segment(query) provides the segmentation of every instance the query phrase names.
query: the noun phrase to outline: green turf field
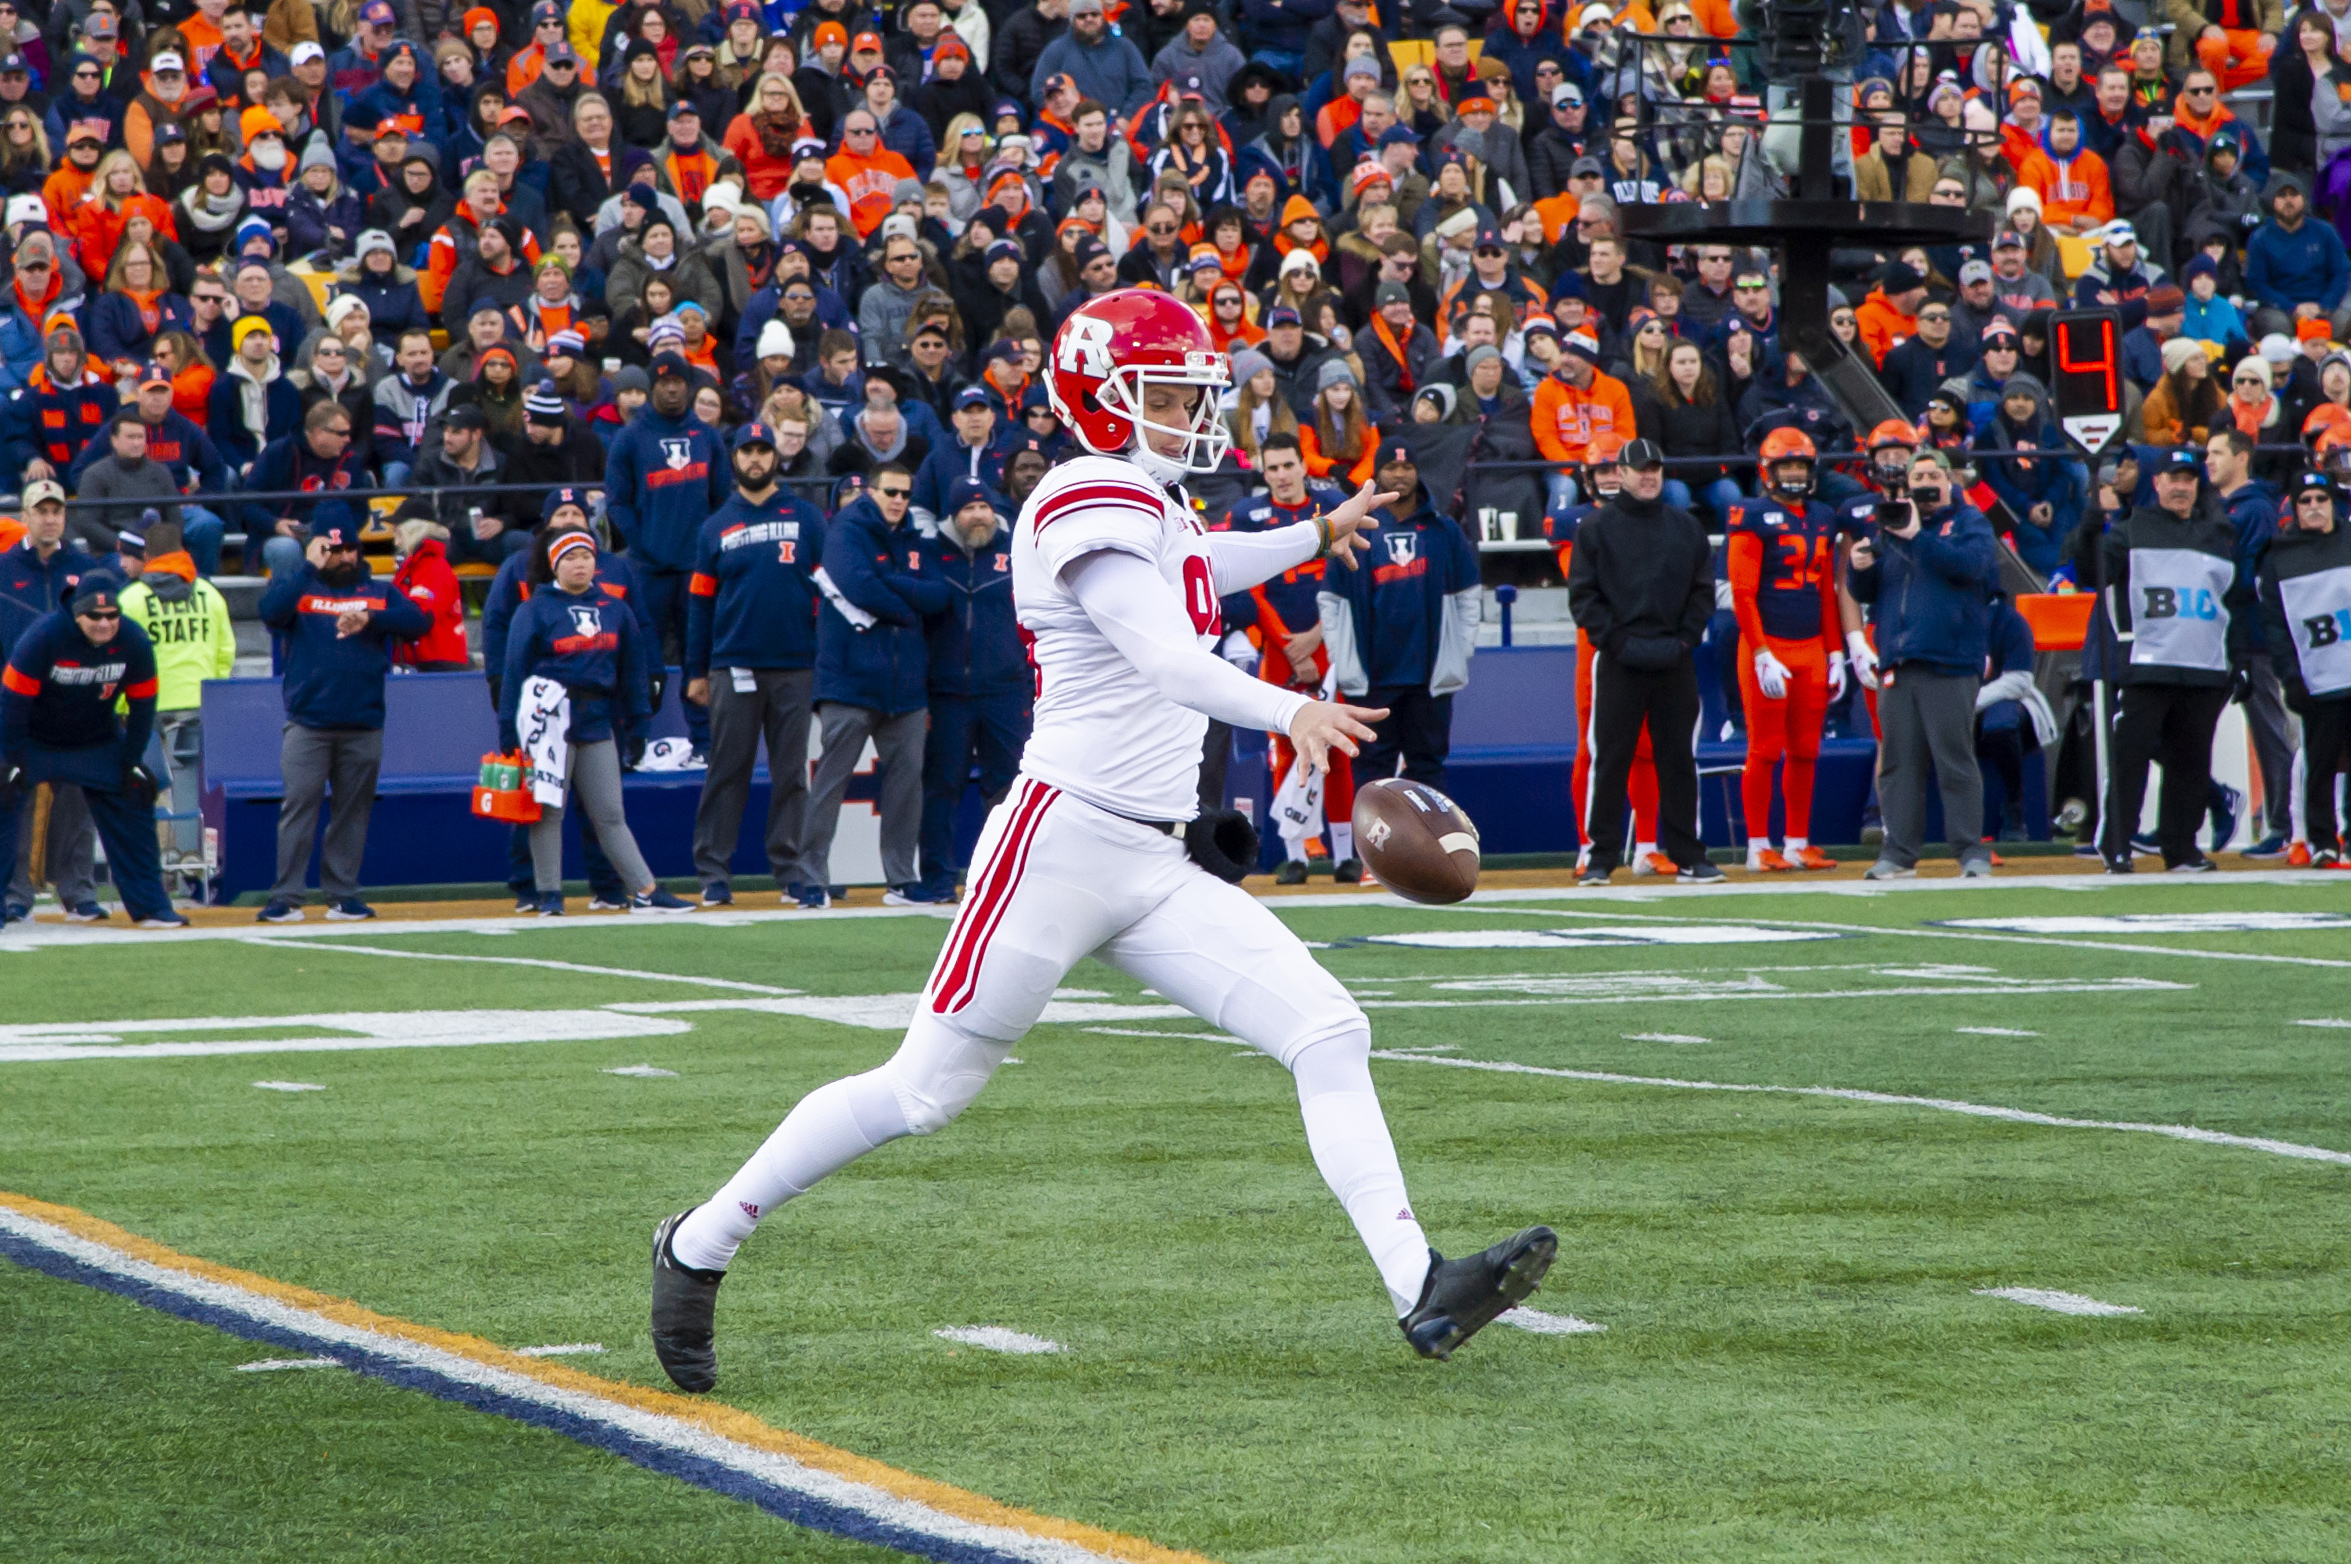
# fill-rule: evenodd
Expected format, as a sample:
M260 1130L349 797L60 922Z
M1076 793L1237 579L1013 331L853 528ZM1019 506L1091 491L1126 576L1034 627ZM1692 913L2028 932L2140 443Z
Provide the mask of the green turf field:
M2219 880L1840 895L1497 896L1464 909L1282 908L1373 1014L1379 1082L1421 1219L1448 1250L1549 1220L1564 1245L1535 1309L1606 1329L1553 1335L1493 1326L1446 1366L1410 1357L1367 1260L1308 1159L1286 1073L1090 963L973 1109L943 1135L888 1147L777 1217L747 1246L720 1301L721 1400L784 1428L1011 1503L1230 1561L2215 1560L2318 1564L2351 1556L2351 1164L2287 1152L2351 1150L2351 1034L2351 988L2351 879L2306 874L2283 884ZM888 1055L890 1006L811 1003L918 989L945 930L936 917L580 920L496 937L372 926L345 936L0 950L0 1189L83 1210L174 1249L507 1345L600 1342L586 1372L660 1386L645 1332L645 1241L655 1220L715 1188L803 1091ZM272 1350L0 1263L0 1555L10 1559L885 1559L545 1433L336 1370L237 1373ZM319 1014L398 1040L401 1012L564 1012L544 1041L158 1058L25 1059L42 1024L80 1047L330 1036ZM1734 1084L1843 1089L2090 1121L2018 1123L1926 1104L1711 1089ZM1952 919L2108 918L2172 914L2160 928L2042 932L1950 927ZM933 1335L980 1324L1048 1337L1062 1353L1011 1357ZM2011 1287L2070 1294L2139 1313L2078 1316L1982 1293ZM98 1022L246 1017L243 1025L108 1033ZM2198 1143L2130 1127L2187 1125L2269 1146ZM644 1034L566 1040L598 1014ZM2309 927L2232 929L2235 914L2290 915ZM775 998L815 1014L719 1008Z

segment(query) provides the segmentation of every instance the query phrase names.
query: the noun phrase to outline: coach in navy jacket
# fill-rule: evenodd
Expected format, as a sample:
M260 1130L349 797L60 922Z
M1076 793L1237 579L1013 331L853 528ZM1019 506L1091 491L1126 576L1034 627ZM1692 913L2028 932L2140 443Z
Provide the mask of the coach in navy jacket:
M1021 644L1011 586L1009 529L987 491L967 477L949 483L937 535L924 544L928 563L949 595L946 609L925 618L930 726L925 750L921 852L923 892L939 900L952 895L958 865L953 861L955 813L976 767L981 798L991 807L1013 782L1031 725L1035 676Z
M321 886L333 917L372 917L358 897L359 876L383 753L384 687L392 665L392 642L421 637L431 629L431 618L388 581L375 579L361 555L356 524L335 521L319 528L306 546L303 567L274 575L261 601L260 616L285 642L283 693L288 719L280 753L285 792L279 824L277 878L261 921L300 921L308 863L317 836L319 811L331 781L334 802L321 853Z
M914 482L910 470L891 461L874 472L870 491L842 507L828 528L818 582L827 602L819 617L815 696L823 749L813 778L807 851L803 854L812 889L819 892L830 883L829 851L846 787L869 738L876 746L881 765L881 844L885 877L895 895L915 894L915 855L920 827L928 668L922 618L946 610L950 596L924 543L906 524Z
M17 640L0 672L0 864L15 864L20 819L37 783L48 782L78 786L107 851L111 872L128 911L144 927L184 927L163 888L153 815L154 781L139 766L154 723L159 686L153 645L142 626L120 615L119 583L101 572L80 580L71 603L35 621Z
M680 353L665 351L653 356L650 400L637 418L611 439L606 471L608 515L638 569L659 642L648 649L650 663L658 671L672 655L683 662L688 576L694 566L702 523L727 502L730 472L719 434L691 413L693 371ZM706 709L686 704L688 732L697 751L707 747L708 723Z
M762 739L769 756L770 794L765 844L770 871L789 897L803 894L808 877L802 859L808 803L807 749L814 698L817 622L823 599L816 581L827 523L821 511L777 482L779 463L772 428L754 420L739 426L733 438L734 494L703 526L697 563L690 585L685 673L687 702L708 710L711 735L703 788L696 810L694 852L705 905L731 904L731 867Z

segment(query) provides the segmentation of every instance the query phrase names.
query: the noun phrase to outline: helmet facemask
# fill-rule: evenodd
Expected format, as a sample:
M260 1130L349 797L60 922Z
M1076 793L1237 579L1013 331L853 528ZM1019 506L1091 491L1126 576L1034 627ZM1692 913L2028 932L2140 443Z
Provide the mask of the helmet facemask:
M1815 483L1813 463L1808 460L1790 457L1772 463L1770 481L1772 493L1784 502L1794 503L1808 497L1813 491ZM1801 477L1792 483L1787 475L1791 468L1800 469Z
M1163 483L1186 473L1211 473L1220 466L1230 448L1230 434L1221 415L1219 393L1229 384L1229 374L1221 355L1211 362L1189 365L1181 369L1164 366L1123 366L1106 376L1094 399L1106 410L1124 418L1134 426L1128 454ZM1197 387L1200 391L1189 425L1162 424L1146 417L1145 394L1152 384ZM1148 437L1154 433L1184 441L1177 454L1169 455L1155 449Z

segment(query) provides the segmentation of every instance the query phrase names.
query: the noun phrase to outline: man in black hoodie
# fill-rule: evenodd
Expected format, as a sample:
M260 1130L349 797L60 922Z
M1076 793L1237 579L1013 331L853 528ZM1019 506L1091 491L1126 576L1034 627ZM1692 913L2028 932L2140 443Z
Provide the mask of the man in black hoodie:
M1715 604L1712 554L1704 529L1688 512L1662 502L1664 452L1644 437L1630 442L1620 455L1620 494L1579 526L1568 578L1571 615L1595 646L1593 710L1584 726L1595 746L1589 825L1592 856L1578 883L1606 885L1622 854L1629 771L1644 724L1650 735L1659 792L1659 842L1687 884L1721 880L1698 834L1698 786L1692 740L1701 705L1694 656Z
M2107 612L2125 652L2113 722L2111 783L2102 822L2108 873L2132 873L2130 835L2141 814L2150 762L2164 766L2157 833L2167 871L2208 873L2216 867L2196 846L2195 835L2206 806L2214 730L2225 704L2249 690L2249 663L2256 641L2253 586L2248 565L2239 560L2235 530L2202 495L2202 473L2192 448L2163 451L2154 478L2157 504L2140 507L2106 533L2102 543Z
M2269 654L2285 690L2285 704L2303 720L2304 763L2297 774L2302 795L2295 801L2311 868L2339 868L2342 862L2341 823L2334 808L2335 775L2351 767L2351 533L2340 524L2335 486L2323 472L2301 474L2292 489L2292 522L2270 542L2259 568L2259 593Z

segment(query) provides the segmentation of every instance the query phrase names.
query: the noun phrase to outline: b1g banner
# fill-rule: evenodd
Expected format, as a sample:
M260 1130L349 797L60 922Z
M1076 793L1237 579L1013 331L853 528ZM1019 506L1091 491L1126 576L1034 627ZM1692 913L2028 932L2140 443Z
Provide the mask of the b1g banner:
M2280 598L2304 683L2313 695L2326 696L2351 690L2351 567L2339 567L2279 579Z
M2229 666L2226 639L2228 612L2222 601L2234 577L2233 561L2200 550L2169 548L2133 548L2130 552L2129 615L2134 633L2130 655L2132 665L2189 668L2225 673Z

